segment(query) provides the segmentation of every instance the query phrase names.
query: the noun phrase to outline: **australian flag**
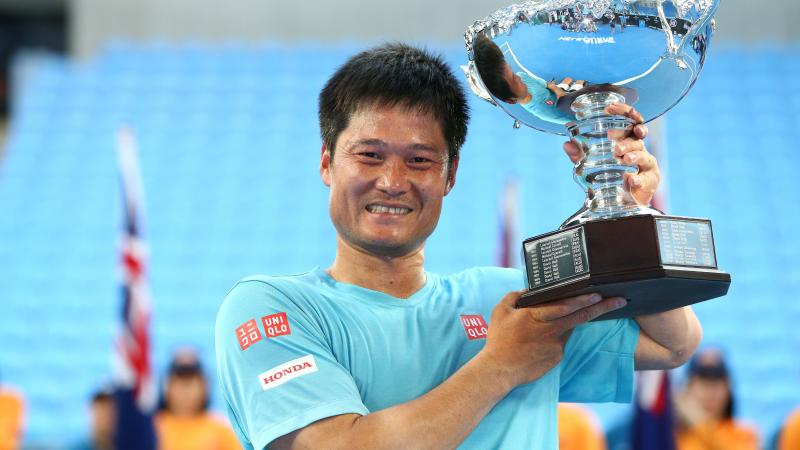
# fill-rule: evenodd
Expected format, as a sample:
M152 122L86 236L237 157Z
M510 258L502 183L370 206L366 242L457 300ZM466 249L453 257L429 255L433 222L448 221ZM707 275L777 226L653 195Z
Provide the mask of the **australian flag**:
M122 301L120 329L115 348L115 397L117 408L117 424L115 436L115 449L120 450L154 450L156 446L156 436L152 417L157 401L157 394L151 366L149 328L151 310L149 294L146 281L146 249L142 240L141 222L143 207L143 190L135 143L131 130L123 129L119 134L118 153L124 208L123 232L121 249Z
M668 371L645 371L638 374L635 413L632 432L632 450L676 450L673 412Z

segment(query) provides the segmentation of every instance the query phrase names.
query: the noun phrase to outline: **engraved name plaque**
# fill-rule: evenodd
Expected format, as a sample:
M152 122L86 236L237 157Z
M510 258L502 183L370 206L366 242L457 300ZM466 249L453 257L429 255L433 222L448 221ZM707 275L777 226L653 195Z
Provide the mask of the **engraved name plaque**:
M711 226L709 222L702 221L679 220L664 218L656 218L659 244L662 264L672 265L717 268L716 256L714 250Z
M530 289L539 288L560 283L588 273L588 261L586 251L586 246L582 227L558 233L538 241L530 241L525 244L525 255L528 260L528 277Z

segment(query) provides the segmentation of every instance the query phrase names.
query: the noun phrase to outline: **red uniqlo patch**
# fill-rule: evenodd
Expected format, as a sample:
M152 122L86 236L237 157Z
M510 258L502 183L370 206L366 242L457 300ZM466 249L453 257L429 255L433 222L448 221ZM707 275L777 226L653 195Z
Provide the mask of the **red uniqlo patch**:
M256 342L258 342L262 337L257 326L255 319L250 320L236 329L236 333L241 349L244 350Z
M488 331L488 327L484 319L481 315L461 315L460 319L468 338L471 340L478 339L485 339Z
M262 317L262 322L266 333L266 337L271 338L291 334L291 330L288 321L287 316L285 312L284 312Z

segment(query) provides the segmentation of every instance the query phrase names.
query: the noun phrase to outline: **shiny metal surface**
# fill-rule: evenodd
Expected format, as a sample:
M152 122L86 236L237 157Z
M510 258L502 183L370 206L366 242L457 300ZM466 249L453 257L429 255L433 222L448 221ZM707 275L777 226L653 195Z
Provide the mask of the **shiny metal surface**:
M590 92L615 92L623 96L649 121L665 113L687 94L701 70L714 27L713 16L720 0L532 0L504 8L470 26L465 35L469 63L464 68L471 89L480 97L498 106L521 123L548 133L568 135L567 124L576 121L572 103L578 95ZM566 79L567 83L556 86Z

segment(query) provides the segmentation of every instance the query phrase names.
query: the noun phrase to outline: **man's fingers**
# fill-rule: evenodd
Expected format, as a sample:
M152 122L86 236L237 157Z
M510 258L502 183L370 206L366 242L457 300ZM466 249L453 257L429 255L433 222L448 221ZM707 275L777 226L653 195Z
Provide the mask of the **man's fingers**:
M631 136L631 129L612 129L607 132L608 139L612 140L619 141L623 140Z
M649 205L654 195L660 180L660 175L654 170L640 172L639 174L625 174L625 182L629 187L631 194L639 205Z
M644 122L643 116L634 108L628 104L620 103L614 103L605 108L606 113L613 115L625 115L629 117L635 121L640 124Z
M613 103L605 108L606 113L613 115L626 115L630 113L634 108L628 104L622 103Z
M563 148L565 152L571 160L573 164L577 164L583 157L584 153L577 144L573 141L569 141L564 143Z
M566 298L545 303L535 306L532 312L538 320L547 321L554 321L570 315L583 308L585 308L600 302L602 298L599 294L593 293L579 296Z
M615 156L622 157L627 154L633 152L640 152L646 151L645 146L643 141L639 139L629 138L625 138L617 141L614 151Z
M559 98L563 97L566 93L564 89L563 89L558 85L551 81L551 82L547 84L547 88L555 94L557 98Z
M628 165L637 166L641 172L652 170L658 165L654 156L650 154L645 150L639 151L632 151L625 153L622 157L622 162Z
M571 329L577 326L590 321L602 315L623 307L628 303L623 297L613 297L602 300L598 303L580 309L558 320L561 325L566 329Z
M634 135L640 139L644 139L647 135L649 131L646 125L640 124L636 124L633 129Z
M638 123L640 124L644 123L644 119L642 115L635 108L631 108L627 115Z
M632 190L641 188L643 180L638 174L626 173L624 176L624 181L627 186L629 186L629 190L634 191Z
M523 290L520 290L518 291L512 291L508 293L503 297L499 303L511 309L516 308L517 303L523 293L527 291Z

